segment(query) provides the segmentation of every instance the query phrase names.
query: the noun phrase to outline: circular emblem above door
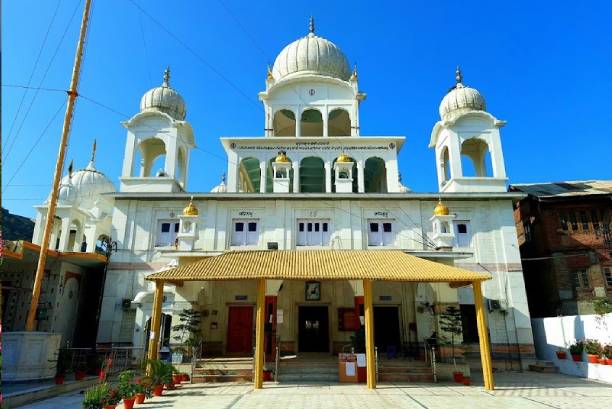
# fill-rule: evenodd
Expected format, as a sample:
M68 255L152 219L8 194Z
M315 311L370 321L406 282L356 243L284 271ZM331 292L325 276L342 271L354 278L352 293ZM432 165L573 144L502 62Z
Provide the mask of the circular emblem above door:
M315 89L310 89L308 92L310 96L316 95L315 94Z

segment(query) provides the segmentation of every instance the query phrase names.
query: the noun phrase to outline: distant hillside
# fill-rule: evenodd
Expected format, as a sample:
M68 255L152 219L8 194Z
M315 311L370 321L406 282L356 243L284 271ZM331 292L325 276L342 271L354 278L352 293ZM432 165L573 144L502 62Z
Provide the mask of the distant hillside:
M34 228L34 222L26 217L10 214L7 209L1 208L2 216L2 225L3 239L8 240L24 240L31 241Z

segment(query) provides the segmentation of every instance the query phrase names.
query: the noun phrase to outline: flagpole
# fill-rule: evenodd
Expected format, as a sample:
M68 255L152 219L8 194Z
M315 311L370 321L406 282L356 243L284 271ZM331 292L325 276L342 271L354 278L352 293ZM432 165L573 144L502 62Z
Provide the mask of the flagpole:
M78 95L77 90L80 77L81 65L85 40L90 14L90 8L92 0L86 0L84 8L73 68L70 86L68 92L67 103L62 132L51 191L51 196L49 201L40 250L39 258L32 291L32 298L26 322L26 331L34 331L36 315L45 268L50 237L55 215L60 181L62 173L64 161L76 99Z

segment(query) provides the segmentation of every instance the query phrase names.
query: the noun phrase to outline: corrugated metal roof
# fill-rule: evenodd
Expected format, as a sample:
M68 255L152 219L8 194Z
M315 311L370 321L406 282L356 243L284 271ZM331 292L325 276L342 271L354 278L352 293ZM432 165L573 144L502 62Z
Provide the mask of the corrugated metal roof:
M569 197L593 195L608 195L612 194L612 181L608 180L586 180L584 181L566 181L550 183L518 184L513 184L509 187L511 191L520 191L536 197Z
M469 271L416 257L397 250L290 250L262 251L234 251L203 259L199 261L149 275L146 280L181 281L237 280L261 279L320 280L335 280L364 279L394 281L443 282L466 283L491 279L490 274Z

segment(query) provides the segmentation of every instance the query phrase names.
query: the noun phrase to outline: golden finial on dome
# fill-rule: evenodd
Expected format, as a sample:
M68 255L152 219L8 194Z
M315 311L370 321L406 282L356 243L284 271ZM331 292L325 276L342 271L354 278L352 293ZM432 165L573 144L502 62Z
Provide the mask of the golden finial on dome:
M170 73L170 68L168 65L164 72L163 82L162 86L165 87L169 87Z
M450 214L449 209L447 206L442 203L441 199L440 198L438 203L434 209L433 214L436 216L446 216Z
M69 180L72 176L74 167L73 160L71 160L71 161L68 168L68 172Z
M455 77L457 85L458 84L460 84L463 82L463 78L461 70L459 64L456 68L456 73L455 71L456 77Z
M309 33L315 34L315 26L314 17L312 16L310 16L309 23Z
M275 162L278 163L288 163L291 161L287 158L285 150L284 152L283 150L279 151L277 157L275 158Z
M183 209L183 215L188 216L197 216L199 213L198 208L194 206L193 201L193 196L191 196L189 204Z
M339 163L348 163L352 162L352 159L347 155L343 152L338 156L337 161Z
M273 80L274 78L272 72L272 71L269 65L267 67L267 79L269 80Z
M358 77L357 69L357 65L355 63L353 71L350 78L351 81L357 81Z

